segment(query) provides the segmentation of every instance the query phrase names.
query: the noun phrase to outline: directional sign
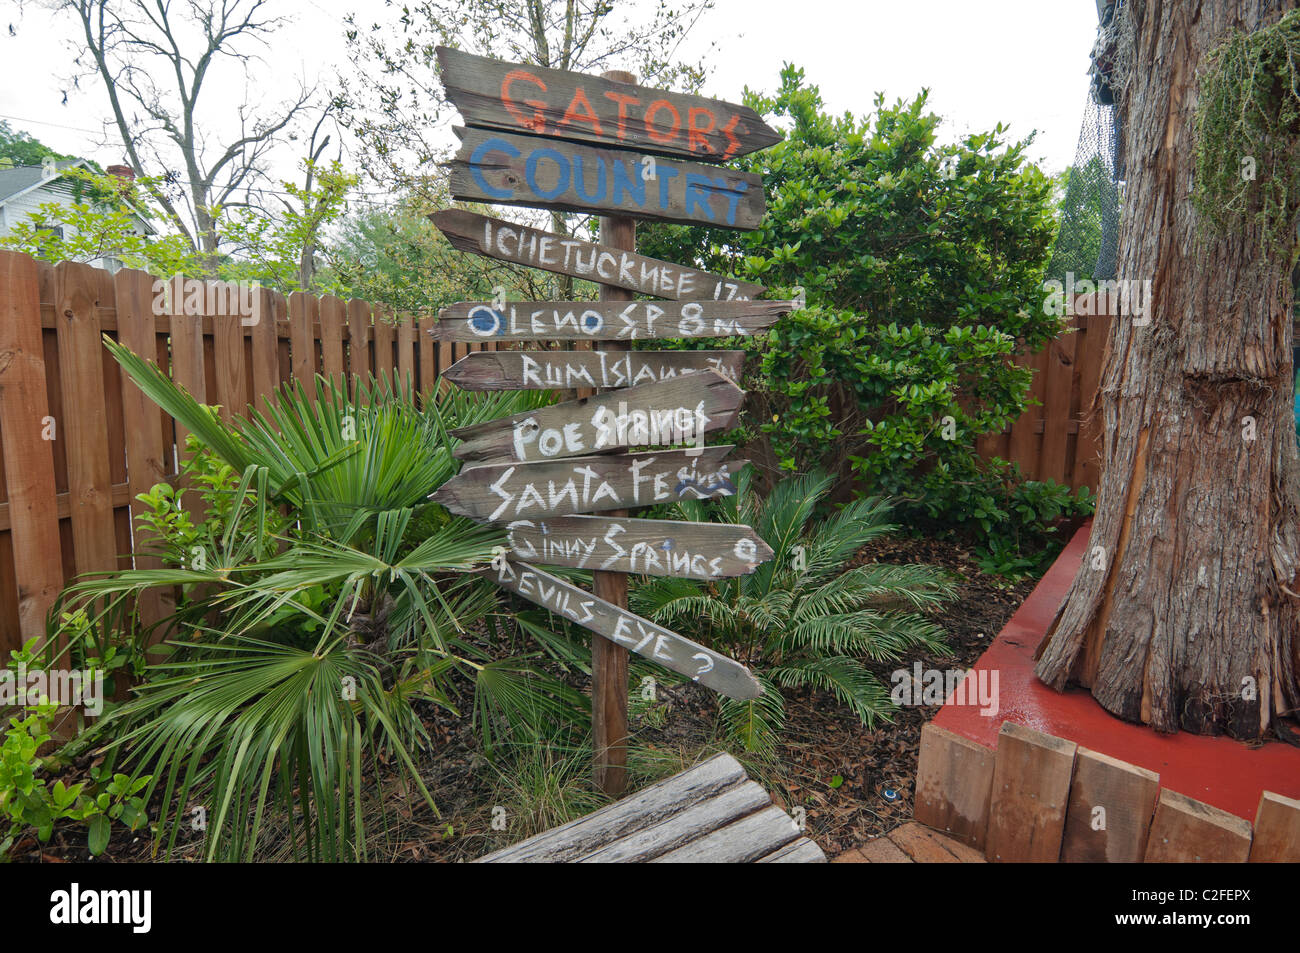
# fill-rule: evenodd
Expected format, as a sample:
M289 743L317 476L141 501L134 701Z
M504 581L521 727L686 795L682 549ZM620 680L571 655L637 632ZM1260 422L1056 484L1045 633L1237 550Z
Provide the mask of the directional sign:
M709 369L734 381L739 381L745 352L736 350L711 351L631 351L627 352L583 351L484 351L471 353L448 369L442 377L470 391L595 388L621 388L668 379Z
M550 458L578 456L627 447L650 446L704 446L704 435L733 426L744 394L733 382L709 370L694 374L561 403L451 431L451 435L463 441L452 452L459 459L486 462L527 462Z
M530 463L467 467L429 497L457 514L488 522L610 511L685 500L718 498L735 495L735 476L748 460L723 461L735 447L723 445L696 450L678 450L631 454L615 454Z
M748 668L733 660L624 609L620 608L529 564L499 556L491 567L481 573L499 585L612 641L729 697L744 700L760 697L761 687Z
M429 216L454 247L465 252L614 286L642 294L669 299L747 300L762 294L766 288L757 284L737 281L712 273L640 255L632 252L511 223L459 209L448 209Z
M774 555L771 549L749 526L672 520L616 518L584 515L571 515L536 519L521 519L507 523L507 537L514 557L531 562L577 568L707 580L749 574Z
M764 188L760 175L620 150L607 149L471 128L463 132L461 147L451 165L451 194L460 200L622 215L637 218L741 229L758 228L766 211Z
M770 146L783 138L750 108L700 97L616 82L578 73L514 64L440 47L437 51L441 77L448 99L457 107L469 125L647 151L720 163Z
M561 302L504 302L499 308L490 302L461 302L440 310L439 322L429 330L436 339L458 341L611 340L672 339L749 336L766 330L795 306L792 301L703 301L664 302L640 301Z

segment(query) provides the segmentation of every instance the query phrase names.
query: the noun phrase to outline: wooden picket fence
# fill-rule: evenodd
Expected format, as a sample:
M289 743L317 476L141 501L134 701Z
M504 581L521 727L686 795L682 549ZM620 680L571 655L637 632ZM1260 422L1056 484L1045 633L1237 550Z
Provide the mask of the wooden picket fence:
M202 402L221 405L224 415L243 413L280 384L294 378L309 384L317 372L330 376L396 373L426 395L437 386L438 376L458 359L485 346L438 342L425 332L435 316L394 315L363 301L257 290L259 321L249 326L221 309L187 318L183 285L174 287L171 310L155 315L155 277L141 271L108 272L77 263L50 265L17 253L0 251L0 578L0 659L29 638L44 636L46 615L64 584L80 573L157 565L149 556L132 556L131 523L137 495L177 475L177 446L183 449L185 432L125 377L100 340L103 332L136 352L156 359L160 368ZM154 621L167 612L166 594L155 592L139 608L145 620ZM226 296L233 288L216 286Z
M984 459L998 457L1018 464L1026 479L1051 480L1076 488L1085 486L1095 492L1098 485L1101 443L1100 412L1092 406L1098 389L1113 315L1100 313L1095 296L1090 299L1076 298L1070 329L1037 353L1017 358L1016 363L1034 369L1031 394L1040 404L1030 407L1013 425L1001 434L986 435L977 441L977 450Z

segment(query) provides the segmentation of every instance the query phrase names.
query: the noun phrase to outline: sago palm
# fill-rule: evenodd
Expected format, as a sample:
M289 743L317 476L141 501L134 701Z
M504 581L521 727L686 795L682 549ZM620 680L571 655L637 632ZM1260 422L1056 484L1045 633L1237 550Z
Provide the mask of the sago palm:
M753 701L721 700L721 715L726 732L748 751L771 754L786 715L782 689L805 687L829 692L868 726L878 718L889 720L893 707L886 689L863 661L894 661L913 651L946 654L943 630L922 613L954 596L954 585L945 573L929 566L869 563L849 568L848 561L867 544L894 531L888 502L876 497L857 499L822 519L814 517L834 481L822 473L784 479L764 500L749 490L749 473L742 474L736 495L715 502L682 504L680 518L749 524L768 543L775 555L751 575L707 583L675 579L655 580L636 589L631 597L636 610L752 665L765 693Z

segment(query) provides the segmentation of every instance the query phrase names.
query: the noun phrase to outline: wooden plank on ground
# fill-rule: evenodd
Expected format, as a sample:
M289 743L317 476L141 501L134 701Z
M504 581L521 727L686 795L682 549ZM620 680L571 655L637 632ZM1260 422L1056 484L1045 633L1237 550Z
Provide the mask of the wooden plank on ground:
M694 95L645 87L581 73L507 62L445 47L437 47L440 75L448 99L455 105L468 125L588 143L619 146L635 150L722 163L781 141L781 134L767 125L752 108Z
M462 441L452 452L459 459L487 463L524 462L586 455L608 450L640 446L703 446L704 436L733 426L745 394L733 382L709 370L694 374L582 398L451 431L451 435Z
M1139 863L1145 855L1148 834L1159 791L1159 775L1148 770L1088 749L1079 748L1077 754L1061 854L1061 862L1084 862Z
M40 311L38 271L34 260L16 252L0 250L0 439L10 520L14 575L17 589L18 640L45 639L45 619L64 583L55 495L56 489L51 440L46 439L49 412Z
M917 863L959 863L986 862L982 853L948 836L935 832L918 822L914 821L902 825L890 832L888 836L890 840Z
M1247 862L1251 851L1252 830L1249 822L1220 809L1167 789L1162 789L1151 826L1144 863L1222 863Z
M575 515L513 521L507 524L507 538L514 557L528 562L593 570L706 580L746 575L771 558L773 550L748 526L717 523Z
M771 798L758 784L748 781L696 803L658 824L627 835L579 859L584 863L614 863L645 862L683 846L740 818L770 806Z
M1068 426L1070 422L1071 398L1076 368L1075 362L1076 332L1067 332L1050 342L1045 349L1047 355L1042 413L1044 425L1041 454L1041 462L1037 479L1063 483L1069 475L1066 468L1069 438Z
M636 293L671 299L747 300L762 295L764 287L611 247L555 234L458 209L450 209L431 214L431 218L453 246L462 251L565 275L617 286Z
M533 516L557 516L575 513L593 513L692 499L709 499L730 496L736 492L735 477L748 461L725 459L735 446L719 445L696 450L678 450L572 458L523 464L468 466L429 497L457 514L484 521L506 521Z
M773 805L744 817L654 859L651 863L751 863L802 837L797 824L780 808Z
M1253 839L1249 860L1253 862L1278 863L1300 863L1300 800L1285 797L1265 790L1261 795L1254 825Z
M559 144L524 135L471 128L454 130L461 138L460 148L449 165L451 197L464 201L598 213L642 219L746 230L758 228L767 210L762 178L757 174L726 167L715 168L684 160L646 157L630 151L575 144Z
M917 820L979 850L985 849L994 768L995 752L973 741L928 722L922 729L918 763L914 815Z
M761 687L750 671L738 662L620 607L616 606L529 564L502 556L495 559L491 568L481 571L482 575L504 588L659 664L732 698L751 699L761 695Z
M1001 727L995 761L986 851L988 860L1002 862L1058 862L1060 854L1076 747L1074 743L1007 721Z
M581 818L543 832L479 859L479 863L534 862L557 863L574 861L631 834L659 824L687 810L694 804L745 784L748 780L741 765L731 755L719 754L686 771L681 772Z
M619 352L580 350L558 351L502 351L469 354L445 373L446 378L466 390L481 391L528 389L539 390L560 390L578 388L621 388L668 379L704 370L710 370L739 383L745 352L737 350L700 351L629 351Z
M823 851L812 841L806 838L800 838L759 859L757 863L826 863L827 859Z
M69 487L72 503L71 523L77 574L117 569L108 439L108 420L104 397L103 350L97 308L95 268L79 263L63 262L55 267L54 276L57 334L65 413L57 422L59 438L66 440Z
M169 475L164 459L162 424L157 405L140 390L129 377L124 375L123 388L127 474L132 519L138 520L142 513L152 509L137 500L137 496L149 492L153 486L167 481ZM153 286L155 281L148 273L136 270L121 270L114 277L119 342L143 359L152 360L156 354L156 339ZM141 624L146 627L155 625L174 611L174 598L170 590L152 587L142 591L136 601ZM148 547L135 545L135 569L161 569L161 558L150 553ZM151 641L158 642L167 635L161 628L151 632Z
M668 302L614 300L571 302L514 301L497 308L490 302L461 302L442 309L434 333L439 339L472 342L499 341L692 339L753 336L765 331L794 306L791 301L712 301L705 299Z

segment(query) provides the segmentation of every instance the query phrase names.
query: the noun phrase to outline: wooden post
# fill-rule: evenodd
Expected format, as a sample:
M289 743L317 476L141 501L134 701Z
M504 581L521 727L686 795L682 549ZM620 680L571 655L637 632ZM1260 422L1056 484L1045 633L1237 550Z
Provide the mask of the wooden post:
M606 794L617 797L625 791L627 778L628 690L628 649L604 638L596 637L592 639L592 717L595 784ZM600 217L600 243L622 250L636 251L635 219L623 216ZM593 575L593 594L621 608L628 607L628 581L625 573L596 571ZM600 285L601 301L632 301L633 293L618 286ZM615 70L603 73L603 78L633 85L637 78L629 72ZM597 350L614 351L631 350L627 341L595 342ZM613 511L610 516L628 516L628 510Z

